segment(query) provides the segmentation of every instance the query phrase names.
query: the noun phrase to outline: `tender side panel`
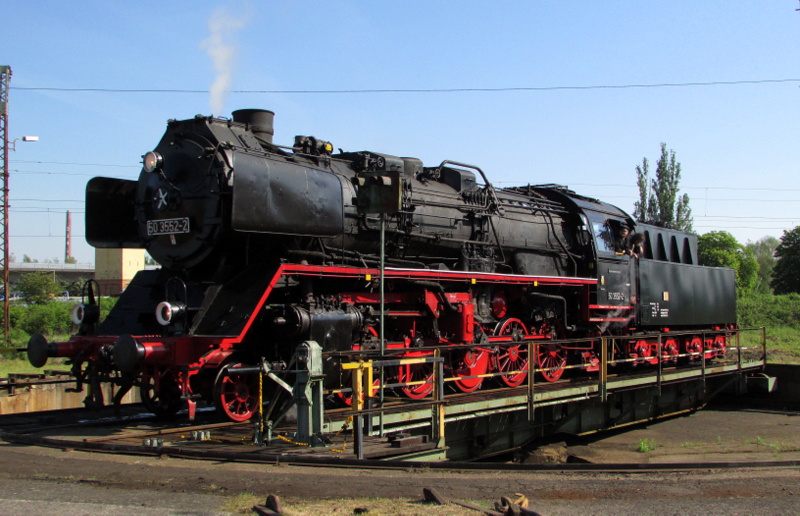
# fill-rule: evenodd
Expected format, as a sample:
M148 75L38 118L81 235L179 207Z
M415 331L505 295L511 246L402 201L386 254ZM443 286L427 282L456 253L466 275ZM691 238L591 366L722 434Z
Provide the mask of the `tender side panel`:
M713 268L641 259L639 263L640 279L640 323L645 326L705 326L736 322L736 299L734 270L724 268Z

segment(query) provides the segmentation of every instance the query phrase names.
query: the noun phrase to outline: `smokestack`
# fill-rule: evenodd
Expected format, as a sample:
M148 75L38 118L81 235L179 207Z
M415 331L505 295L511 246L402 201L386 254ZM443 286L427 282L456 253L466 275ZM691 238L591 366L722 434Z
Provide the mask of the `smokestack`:
M274 112L268 110L258 109L241 109L232 112L234 122L236 122L249 125L249 129L257 136L272 144L274 132Z

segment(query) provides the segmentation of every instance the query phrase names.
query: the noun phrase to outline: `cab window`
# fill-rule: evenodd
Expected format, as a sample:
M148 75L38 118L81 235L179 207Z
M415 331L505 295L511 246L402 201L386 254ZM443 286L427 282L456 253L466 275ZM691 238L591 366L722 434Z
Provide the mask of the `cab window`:
M603 222L593 221L593 229L598 252L606 252L613 253L615 252L614 239L610 229L607 224Z

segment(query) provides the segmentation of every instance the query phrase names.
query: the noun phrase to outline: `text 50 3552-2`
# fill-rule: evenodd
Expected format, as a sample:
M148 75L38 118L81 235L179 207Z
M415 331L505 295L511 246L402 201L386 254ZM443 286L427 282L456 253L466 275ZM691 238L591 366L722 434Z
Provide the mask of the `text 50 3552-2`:
M174 234L189 233L190 227L188 216L183 218L152 220L147 221L147 232L148 236Z

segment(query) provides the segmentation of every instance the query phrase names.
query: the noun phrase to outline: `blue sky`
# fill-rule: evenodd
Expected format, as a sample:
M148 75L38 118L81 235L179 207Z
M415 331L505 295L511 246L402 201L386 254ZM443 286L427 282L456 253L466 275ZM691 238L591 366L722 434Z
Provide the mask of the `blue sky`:
M94 262L94 251L83 239L84 184L95 175L136 179L142 155L157 144L168 120L210 114L226 116L239 107L275 110L275 143L290 144L296 134L315 135L347 151L366 150L421 158L429 167L448 159L479 165L495 185L558 183L632 211L637 196L635 168L645 156L655 165L661 141L674 151L683 168L682 191L690 195L696 231L728 230L743 244L800 225L800 69L800 6L797 1L674 1L668 2L526 1L282 2L246 0L177 2L135 1L4 1L4 35L0 50L0 63L13 68L9 98L9 138L38 134L39 143L18 143L11 157L10 250L20 261L24 254L39 260L64 259L65 211L73 212L73 255L81 262ZM673 85L690 83L696 86L592 88L596 86ZM75 89L126 90L180 90L184 92L80 91ZM213 96L209 91L216 82L229 92ZM389 90L465 90L489 91L385 92Z

